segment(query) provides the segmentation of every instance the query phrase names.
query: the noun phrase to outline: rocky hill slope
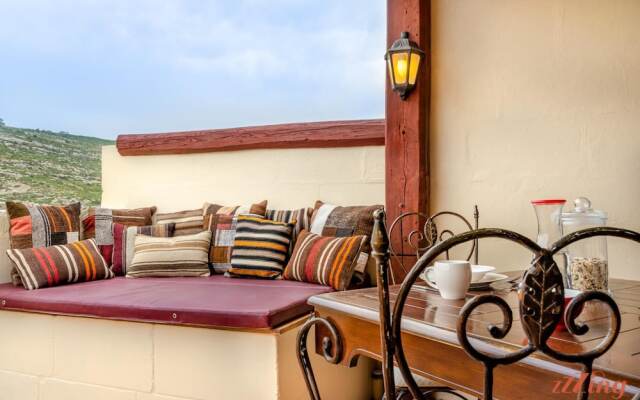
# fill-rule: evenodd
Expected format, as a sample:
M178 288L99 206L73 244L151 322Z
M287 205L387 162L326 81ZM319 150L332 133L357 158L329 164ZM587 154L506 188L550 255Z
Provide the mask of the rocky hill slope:
M76 201L82 201L84 206L100 204L101 190L101 146L113 143L106 140L90 137L72 135L62 132L55 132L44 130L9 127L0 123L0 209L4 208L4 201L10 200L30 201L45 204L55 204Z

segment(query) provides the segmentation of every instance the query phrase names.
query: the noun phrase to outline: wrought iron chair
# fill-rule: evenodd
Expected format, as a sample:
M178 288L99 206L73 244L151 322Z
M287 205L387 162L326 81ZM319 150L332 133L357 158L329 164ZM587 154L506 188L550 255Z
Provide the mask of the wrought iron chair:
M397 251L394 247L392 241L388 241L389 261L396 263L406 276L408 271L404 262L405 256L414 256L416 261L426 252L435 245L455 235L453 226L442 229L446 219L457 220L463 228L470 231L479 227L479 211L476 204L473 211L474 224L472 225L469 220L462 215L452 211L441 211L430 216L419 212L407 212L400 215L393 221L386 232L388 238L392 238L400 233L399 237L411 252ZM451 396L466 400L450 388L443 386L438 386L414 376L420 387L421 392L426 395L430 393L447 393ZM396 399L410 398L410 392L400 373L399 375L397 369L394 373L394 383L396 387ZM479 250L477 241L473 241L469 251L466 255L466 260L473 260L474 264L478 264ZM414 229L410 229L408 233L404 235L397 231L408 221ZM391 269L390 279L392 284L396 284L396 280ZM447 250L444 255L449 259L449 251ZM381 283L378 275L378 288Z
M590 396L588 391L594 360L609 350L614 343L620 331L620 312L614 300L607 293L596 291L582 292L569 303L565 313L565 323L570 333L583 336L588 330L588 326L575 322L585 303L596 300L604 303L611 311L609 332L595 348L581 353L567 354L551 348L547 342L560 320L564 310L564 287L561 272L552 257L561 250L574 242L596 236L613 236L627 239L640 243L640 233L624 229L606 227L592 228L572 233L562 238L547 249L542 248L528 238L515 232L493 228L472 230L449 238L429 248L410 270L401 285L392 312L390 304L389 240L385 224L385 213L381 210L376 212L374 232L372 238L373 255L376 260L378 279L378 293L381 306L380 313L380 330L383 365L383 380L387 399L396 399L404 393L397 393L393 373L395 359L412 398L423 400L442 388L426 392L418 386L410 370L404 353L401 332L402 314L410 291L420 274L440 255L461 244L491 237L500 238L520 244L535 254L531 267L525 272L519 291L521 320L528 342L520 349L508 354L498 356L485 353L477 349L469 340L467 326L470 315L478 307L484 304L493 304L501 310L503 317L502 326L488 326L488 332L493 338L500 339L505 337L510 330L513 320L512 312L505 300L493 294L481 295L466 303L460 313L457 325L458 340L469 356L483 363L485 372L483 394L484 399L493 399L493 372L496 366L513 364L538 351L560 361L580 364L587 377L582 383L578 399L585 400Z
M380 214L376 214L376 224L372 238L372 245L376 246L375 240L380 240L380 229L384 230L384 238L397 233L404 223L409 223L414 227L416 222L420 225L422 229L412 229L403 239L412 250L411 254L396 250L386 242L387 246L384 250L386 261L382 270L387 278L386 300L385 306L381 307L381 314L388 315L383 321L389 321L388 284L389 276L393 282L393 278L389 273L387 262L391 256L405 272L404 257L411 256L418 258L425 252L447 238L455 235L452 229L444 229L440 231L437 224L438 220L449 217L459 220L463 227L469 230L478 229L479 215L477 206L474 206L474 226L463 215L449 211L442 211L430 216L417 212L410 212L404 213L397 217L391 225L388 233L383 224L379 223ZM329 336L324 337L322 343L323 356L327 362L337 364L342 356L342 344L340 336L331 322L323 318L312 316L300 329L297 339L297 351L298 359L311 399L320 400L320 396L308 353L308 335L312 327L322 324ZM422 393L439 392L445 392L466 400L455 393L450 388L439 386L422 386ZM478 261L478 242L474 241L466 258L468 261L474 256L474 263ZM412 394L407 387L399 386L397 392L398 396L392 398L403 399ZM377 260L378 268L377 276L378 290L380 296L381 273L380 262ZM389 380L387 376L387 369L383 367L383 379L386 387ZM381 325L381 335L388 331L388 327ZM373 257L380 257L382 253L376 253L374 248ZM393 358L388 358L391 362L393 367Z

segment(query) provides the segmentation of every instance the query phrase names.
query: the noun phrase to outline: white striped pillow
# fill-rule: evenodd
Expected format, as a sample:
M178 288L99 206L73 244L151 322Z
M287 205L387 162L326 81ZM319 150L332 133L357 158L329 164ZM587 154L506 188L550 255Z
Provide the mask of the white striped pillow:
M154 224L162 225L171 223L175 223L175 231L173 236L180 236L198 233L204 230L203 226L204 222L204 212L202 207L198 209L167 213L158 213L154 215Z
M161 277L190 276L209 276L208 257L211 235L211 231L204 231L196 234L167 238L136 235L134 247L134 256L131 264L127 269L127 277L146 277L150 276Z

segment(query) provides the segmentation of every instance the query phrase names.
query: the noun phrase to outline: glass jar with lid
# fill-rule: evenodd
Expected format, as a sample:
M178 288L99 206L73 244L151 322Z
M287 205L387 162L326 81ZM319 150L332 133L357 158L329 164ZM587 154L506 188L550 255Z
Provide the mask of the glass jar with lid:
M583 291L590 290L608 291L608 261L606 237L600 236L581 240L570 245L566 251L567 259L567 283L569 288ZM562 214L562 223L564 235L583 229L605 226L607 221L607 214L600 210L593 209L590 200L584 197L579 197L574 202L574 210Z

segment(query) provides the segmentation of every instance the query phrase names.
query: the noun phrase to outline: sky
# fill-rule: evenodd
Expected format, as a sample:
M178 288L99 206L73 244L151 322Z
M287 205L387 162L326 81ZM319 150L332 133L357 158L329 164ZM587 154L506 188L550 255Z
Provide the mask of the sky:
M119 134L221 128L292 122L372 118L384 116L385 0L11 0L0 0L0 116L7 125L61 131L113 139Z

